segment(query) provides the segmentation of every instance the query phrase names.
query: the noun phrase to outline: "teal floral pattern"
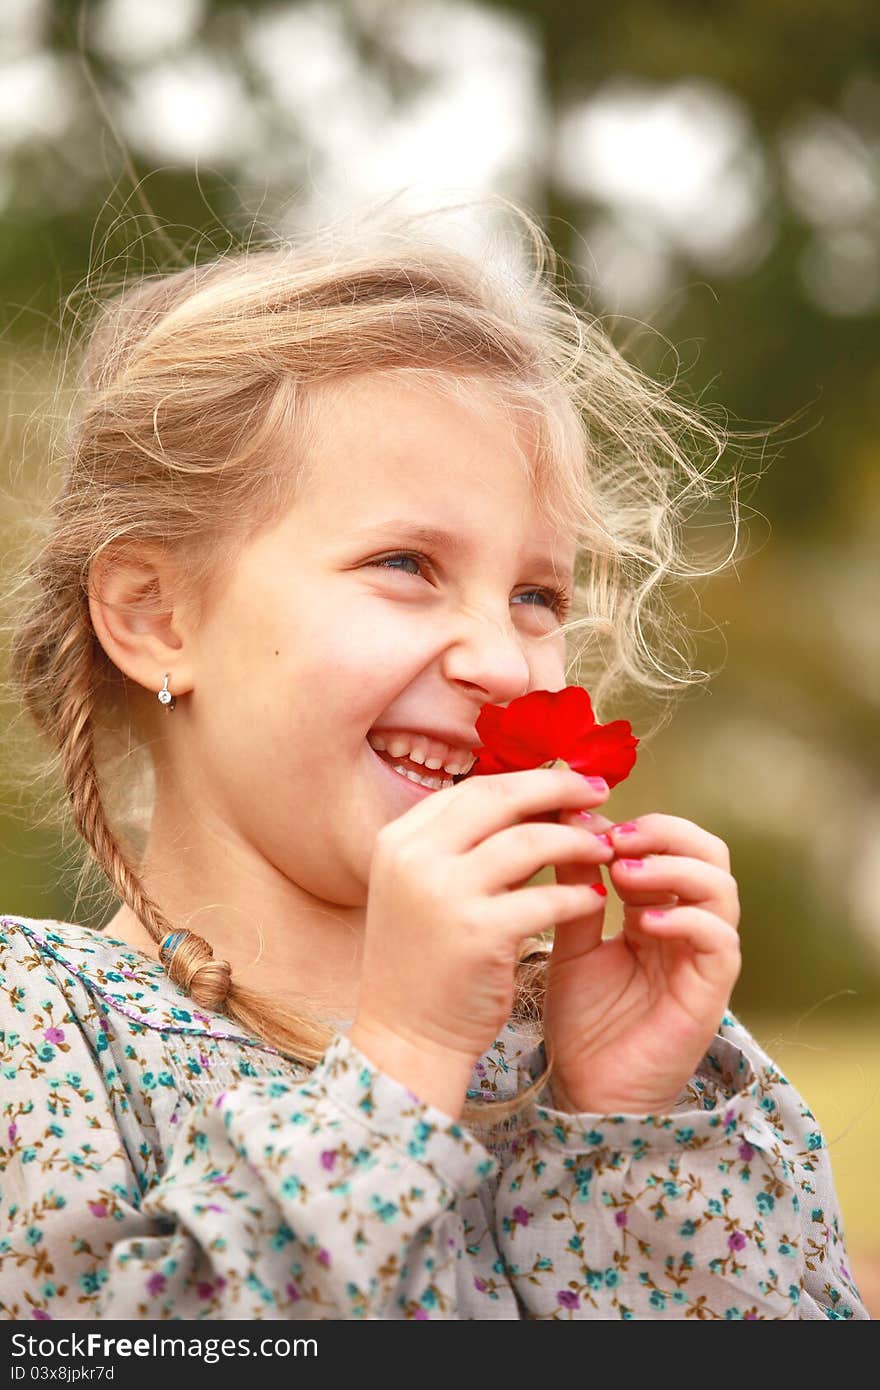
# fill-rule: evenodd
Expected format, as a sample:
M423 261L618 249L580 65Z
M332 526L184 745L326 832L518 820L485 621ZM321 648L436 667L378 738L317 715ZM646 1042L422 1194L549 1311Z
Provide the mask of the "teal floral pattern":
M485 1100L486 1122L466 1127L379 1071L340 1031L314 1070L243 1034L223 1015L200 1012L154 960L103 934L72 923L0 917L0 1314L4 1319L755 1319L869 1318L850 1275L827 1149L810 1109L738 1020L726 1013L713 1044L669 1114L635 1116L567 1114L551 1109L548 1089L511 1121L492 1122L492 1102L519 1091L544 1069L543 1045L524 1025L510 1024L474 1069L471 1096Z

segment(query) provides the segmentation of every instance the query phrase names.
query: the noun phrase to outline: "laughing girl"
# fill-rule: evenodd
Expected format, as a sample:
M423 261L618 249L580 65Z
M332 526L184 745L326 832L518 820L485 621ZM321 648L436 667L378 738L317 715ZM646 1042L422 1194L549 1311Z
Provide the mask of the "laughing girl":
M533 252L530 275L451 246L427 218L373 219L132 283L100 309L85 344L76 406L51 515L20 586L10 661L19 701L48 743L80 837L112 888L118 910L102 931L87 923L0 917L2 1076L0 1307L5 1318L718 1319L867 1318L849 1270L827 1151L811 1111L727 1007L740 968L737 889L726 844L709 830L655 808L622 825L607 817L611 781L559 763L474 775L481 713L538 691L562 692L573 670L603 711L628 679L650 690L682 688L660 588L668 575L700 575L682 553L683 511L717 491L696 455L724 447L711 425L625 362L595 322L561 293L547 242L527 213L518 213ZM623 907L623 931L603 940L603 868Z

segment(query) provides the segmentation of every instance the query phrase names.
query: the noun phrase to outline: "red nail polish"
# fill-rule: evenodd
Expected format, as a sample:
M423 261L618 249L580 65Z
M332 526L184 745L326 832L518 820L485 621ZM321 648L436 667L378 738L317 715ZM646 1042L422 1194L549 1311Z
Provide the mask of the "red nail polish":
M607 889L604 884L598 883L594 883L589 886L598 894L603 897L607 897Z
M644 868L644 861L641 859L630 859L624 858L618 861L628 869L636 870Z
M638 827L636 823L637 822L629 821L628 822L617 824L611 827L611 830L623 834L627 834L637 831Z
M609 834L605 832L595 834L595 838L609 847L613 849L613 842Z

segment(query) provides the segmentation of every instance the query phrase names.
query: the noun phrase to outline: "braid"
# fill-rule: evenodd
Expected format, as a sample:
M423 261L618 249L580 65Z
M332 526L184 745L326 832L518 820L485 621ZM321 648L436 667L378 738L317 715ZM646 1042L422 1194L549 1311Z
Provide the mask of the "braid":
M95 758L96 642L85 593L76 583L49 582L49 556L33 566L39 594L17 632L13 646L13 666L31 714L41 728L53 731L58 763L76 826L93 860L158 945L173 927L139 881L107 820ZM188 933L189 948L168 960L168 975L204 1009L221 1009L228 994L232 971L227 960L215 960L209 944L194 933Z
M95 701L94 634L82 596L75 596L75 612L64 625L64 634L52 654L52 684L59 695L55 716L61 772L77 828L93 858L122 898L157 944L172 930L172 925L143 888L110 828L102 799L95 757L93 720ZM227 961L215 960L210 945L193 933L188 933L187 949L168 958L167 974L188 993L198 1005L214 1010L222 1008L229 991L232 970Z

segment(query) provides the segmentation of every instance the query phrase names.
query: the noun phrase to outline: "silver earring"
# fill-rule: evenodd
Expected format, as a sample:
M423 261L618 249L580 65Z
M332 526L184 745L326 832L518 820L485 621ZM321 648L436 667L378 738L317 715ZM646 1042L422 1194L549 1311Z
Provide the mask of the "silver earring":
M171 693L168 688L169 674L166 674L163 682L163 688L158 692L157 697L160 703L164 705L169 712L175 708L176 698Z

